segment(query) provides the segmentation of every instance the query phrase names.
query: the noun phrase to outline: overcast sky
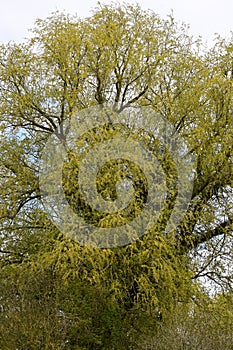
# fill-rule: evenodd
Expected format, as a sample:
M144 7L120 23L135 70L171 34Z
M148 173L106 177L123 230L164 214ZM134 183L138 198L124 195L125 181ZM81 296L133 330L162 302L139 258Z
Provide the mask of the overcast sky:
M218 33L225 37L230 37L230 33L233 29L233 0L142 0L137 0L143 9L151 9L162 17L165 17L173 11L175 19L190 24L190 33L196 36L201 35L210 45L215 33ZM30 0L0 0L0 42L14 41L18 42L22 41L24 37L29 37L28 30L33 27L36 18L45 18L52 12L59 10L64 10L69 13L73 14L77 13L79 16L84 17L90 15L90 10L96 6L98 0L40 0L36 1ZM133 3L136 1L128 0L127 3ZM110 3L110 0L107 0L102 3Z

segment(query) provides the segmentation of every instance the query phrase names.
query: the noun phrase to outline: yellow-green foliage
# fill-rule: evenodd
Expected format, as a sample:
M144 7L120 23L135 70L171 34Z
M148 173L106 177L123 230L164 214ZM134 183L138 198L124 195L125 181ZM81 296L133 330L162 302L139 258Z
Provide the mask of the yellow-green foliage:
M232 62L233 44L219 38L212 50L203 53L200 41L193 43L184 26L178 26L172 17L163 20L151 11L142 11L138 5L100 5L89 18L83 19L56 12L46 19L36 21L32 38L19 45L10 43L0 47L0 221L1 225L0 242L1 271L0 295L0 349L49 349L144 349L141 340L149 347L159 349L148 337L159 329L164 330L167 343L167 350L173 348L169 339L169 319L175 321L172 330L176 343L180 330L186 332L186 325L177 322L184 312L190 338L192 326L196 329L197 337L201 337L201 330L191 311L195 313L203 329L206 321L211 333L217 326L216 318L220 320L221 329L227 334L229 318L232 323L232 314L224 309L232 306L232 300L221 297L204 305L202 312L190 302L196 291L195 278L204 275L219 283L222 289L231 288L232 273L223 270L232 260L232 246L230 240L232 233L232 134L233 130L232 103ZM121 136L141 143L157 156L165 175L168 193L163 210L152 229L127 246L104 249L85 246L64 236L49 219L40 201L41 197L38 174L41 152L49 136L55 132L62 141L67 137L62 123L70 120L75 113L96 105L107 106L116 114L143 106L149 107L169 121L186 142L189 153L197 157L192 197L181 223L168 234L165 229L176 200L178 170L167 148L160 153L158 139L144 130L109 123L85 133L76 140L76 152L70 149L63 167L63 188L67 199L73 210L82 215L88 222L104 228L120 226L140 213L145 205L148 184L142 170L131 161L122 159L105 164L98 175L96 187L104 199L116 199L116 185L119 180L133 178L134 196L128 208L117 213L103 214L90 208L82 198L77 180L81 157L101 142ZM218 262L219 257L227 258L228 264ZM201 318L206 310L211 320ZM225 344L216 336L216 344ZM191 253L198 263L192 264ZM204 248L206 252L198 258ZM200 345L197 349L206 349ZM186 306L180 308L181 302Z

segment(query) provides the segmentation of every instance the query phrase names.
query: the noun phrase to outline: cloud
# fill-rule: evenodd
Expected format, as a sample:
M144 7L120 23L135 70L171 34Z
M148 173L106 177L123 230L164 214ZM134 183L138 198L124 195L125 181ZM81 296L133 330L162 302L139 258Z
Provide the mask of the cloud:
M233 30L232 22L233 4L232 0L210 1L212 0L190 0L186 2L182 0L156 0L137 0L144 9L152 9L163 17L171 13L172 8L174 11L174 16L176 20L183 21L190 25L190 32L196 36L201 35L205 39L209 41L213 38L213 34L217 32L223 36L229 36L231 30ZM11 40L18 42L29 36L28 29L32 28L37 18L44 18L56 10L64 10L69 13L76 13L81 17L90 15L90 10L97 6L97 0L91 0L84 2L81 0L41 0L36 2L29 0L7 0L1 3L0 22L0 42L7 42ZM105 0L104 3L111 3L111 0ZM135 3L135 0L131 0L127 3Z

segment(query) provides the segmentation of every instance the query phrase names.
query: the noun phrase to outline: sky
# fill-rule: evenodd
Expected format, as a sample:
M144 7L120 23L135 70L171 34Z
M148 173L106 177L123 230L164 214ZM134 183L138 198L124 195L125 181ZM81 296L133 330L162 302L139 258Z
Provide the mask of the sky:
M164 18L171 13L172 9L176 20L184 22L190 25L190 34L196 36L200 35L207 44L213 44L214 34L217 33L224 37L230 38L230 33L233 29L233 0L154 0L139 0L135 1L140 4L143 9L150 9ZM27 31L34 26L34 23L37 18L45 18L55 11L60 10L72 14L76 14L81 17L85 17L90 15L92 10L97 4L97 0L40 0L36 1L28 0L0 0L0 42L5 43L11 41L22 42L25 37L29 37L30 33ZM109 0L99 2L107 4L113 2ZM134 0L126 0L127 3L135 3ZM119 4L124 1L118 1Z

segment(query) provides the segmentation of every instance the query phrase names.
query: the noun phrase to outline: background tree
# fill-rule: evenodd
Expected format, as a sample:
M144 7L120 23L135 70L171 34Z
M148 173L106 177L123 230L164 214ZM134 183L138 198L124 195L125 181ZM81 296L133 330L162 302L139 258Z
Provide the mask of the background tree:
M194 302L186 303L187 304L180 303L168 322L163 324L158 328L153 337L149 341L148 337L142 342L141 347L143 349L162 349L166 350L175 349L206 349L231 349L232 345L232 299L232 294L223 294L213 298L206 297L206 294L199 293Z

